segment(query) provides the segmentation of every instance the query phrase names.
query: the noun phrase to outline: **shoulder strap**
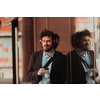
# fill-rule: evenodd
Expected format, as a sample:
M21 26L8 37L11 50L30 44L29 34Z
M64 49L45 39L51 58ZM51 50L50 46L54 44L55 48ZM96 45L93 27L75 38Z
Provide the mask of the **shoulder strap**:
M85 66L87 68L91 68L87 63L87 62L80 57L79 58Z
M47 68L52 61L53 61L54 57L51 57L49 61L47 62L43 68Z
M74 55L72 56L74 56L80 60L86 67L87 68L91 68L87 63L87 62L80 57L78 55L75 50L74 50L72 54Z

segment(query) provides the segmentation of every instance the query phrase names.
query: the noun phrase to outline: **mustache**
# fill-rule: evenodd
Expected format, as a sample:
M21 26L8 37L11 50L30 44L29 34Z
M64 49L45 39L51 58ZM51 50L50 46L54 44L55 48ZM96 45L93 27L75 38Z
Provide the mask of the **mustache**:
M85 46L89 46L89 44L85 44Z
M48 46L50 45L46 45L43 47Z

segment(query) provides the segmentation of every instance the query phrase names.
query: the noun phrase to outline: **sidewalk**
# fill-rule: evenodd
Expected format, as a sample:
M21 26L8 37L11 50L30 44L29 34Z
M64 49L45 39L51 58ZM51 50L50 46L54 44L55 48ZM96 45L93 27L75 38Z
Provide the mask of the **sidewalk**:
M8 79L0 78L0 84L13 84L13 79ZM31 82L23 82L21 80L19 84L31 84Z

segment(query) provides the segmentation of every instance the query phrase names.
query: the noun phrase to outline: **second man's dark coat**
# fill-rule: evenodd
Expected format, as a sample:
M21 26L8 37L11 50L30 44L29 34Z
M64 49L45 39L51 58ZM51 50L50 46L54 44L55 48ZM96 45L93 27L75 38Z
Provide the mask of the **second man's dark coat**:
M80 59L79 58L78 54L77 54L76 50L72 50L74 51L69 52L66 56L67 61L66 62L67 67L66 68L67 73L68 72L66 76L66 79L67 83L72 84L86 84L87 83L86 80L85 72L82 64ZM95 60L94 56L94 52L91 50L89 50L87 51L90 56L91 61L93 66L92 67L93 69L94 65L94 60ZM96 76L99 74L94 75ZM96 61L95 62L96 64ZM96 68L96 65L95 66Z

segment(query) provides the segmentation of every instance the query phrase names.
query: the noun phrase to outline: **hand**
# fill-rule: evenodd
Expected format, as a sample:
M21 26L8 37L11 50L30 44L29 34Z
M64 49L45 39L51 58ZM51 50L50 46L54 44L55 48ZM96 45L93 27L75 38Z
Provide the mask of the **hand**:
M44 68L40 68L37 74L40 75L42 75L46 73L45 69Z
M94 67L94 70L93 68L94 73L98 73L97 70L98 69Z

